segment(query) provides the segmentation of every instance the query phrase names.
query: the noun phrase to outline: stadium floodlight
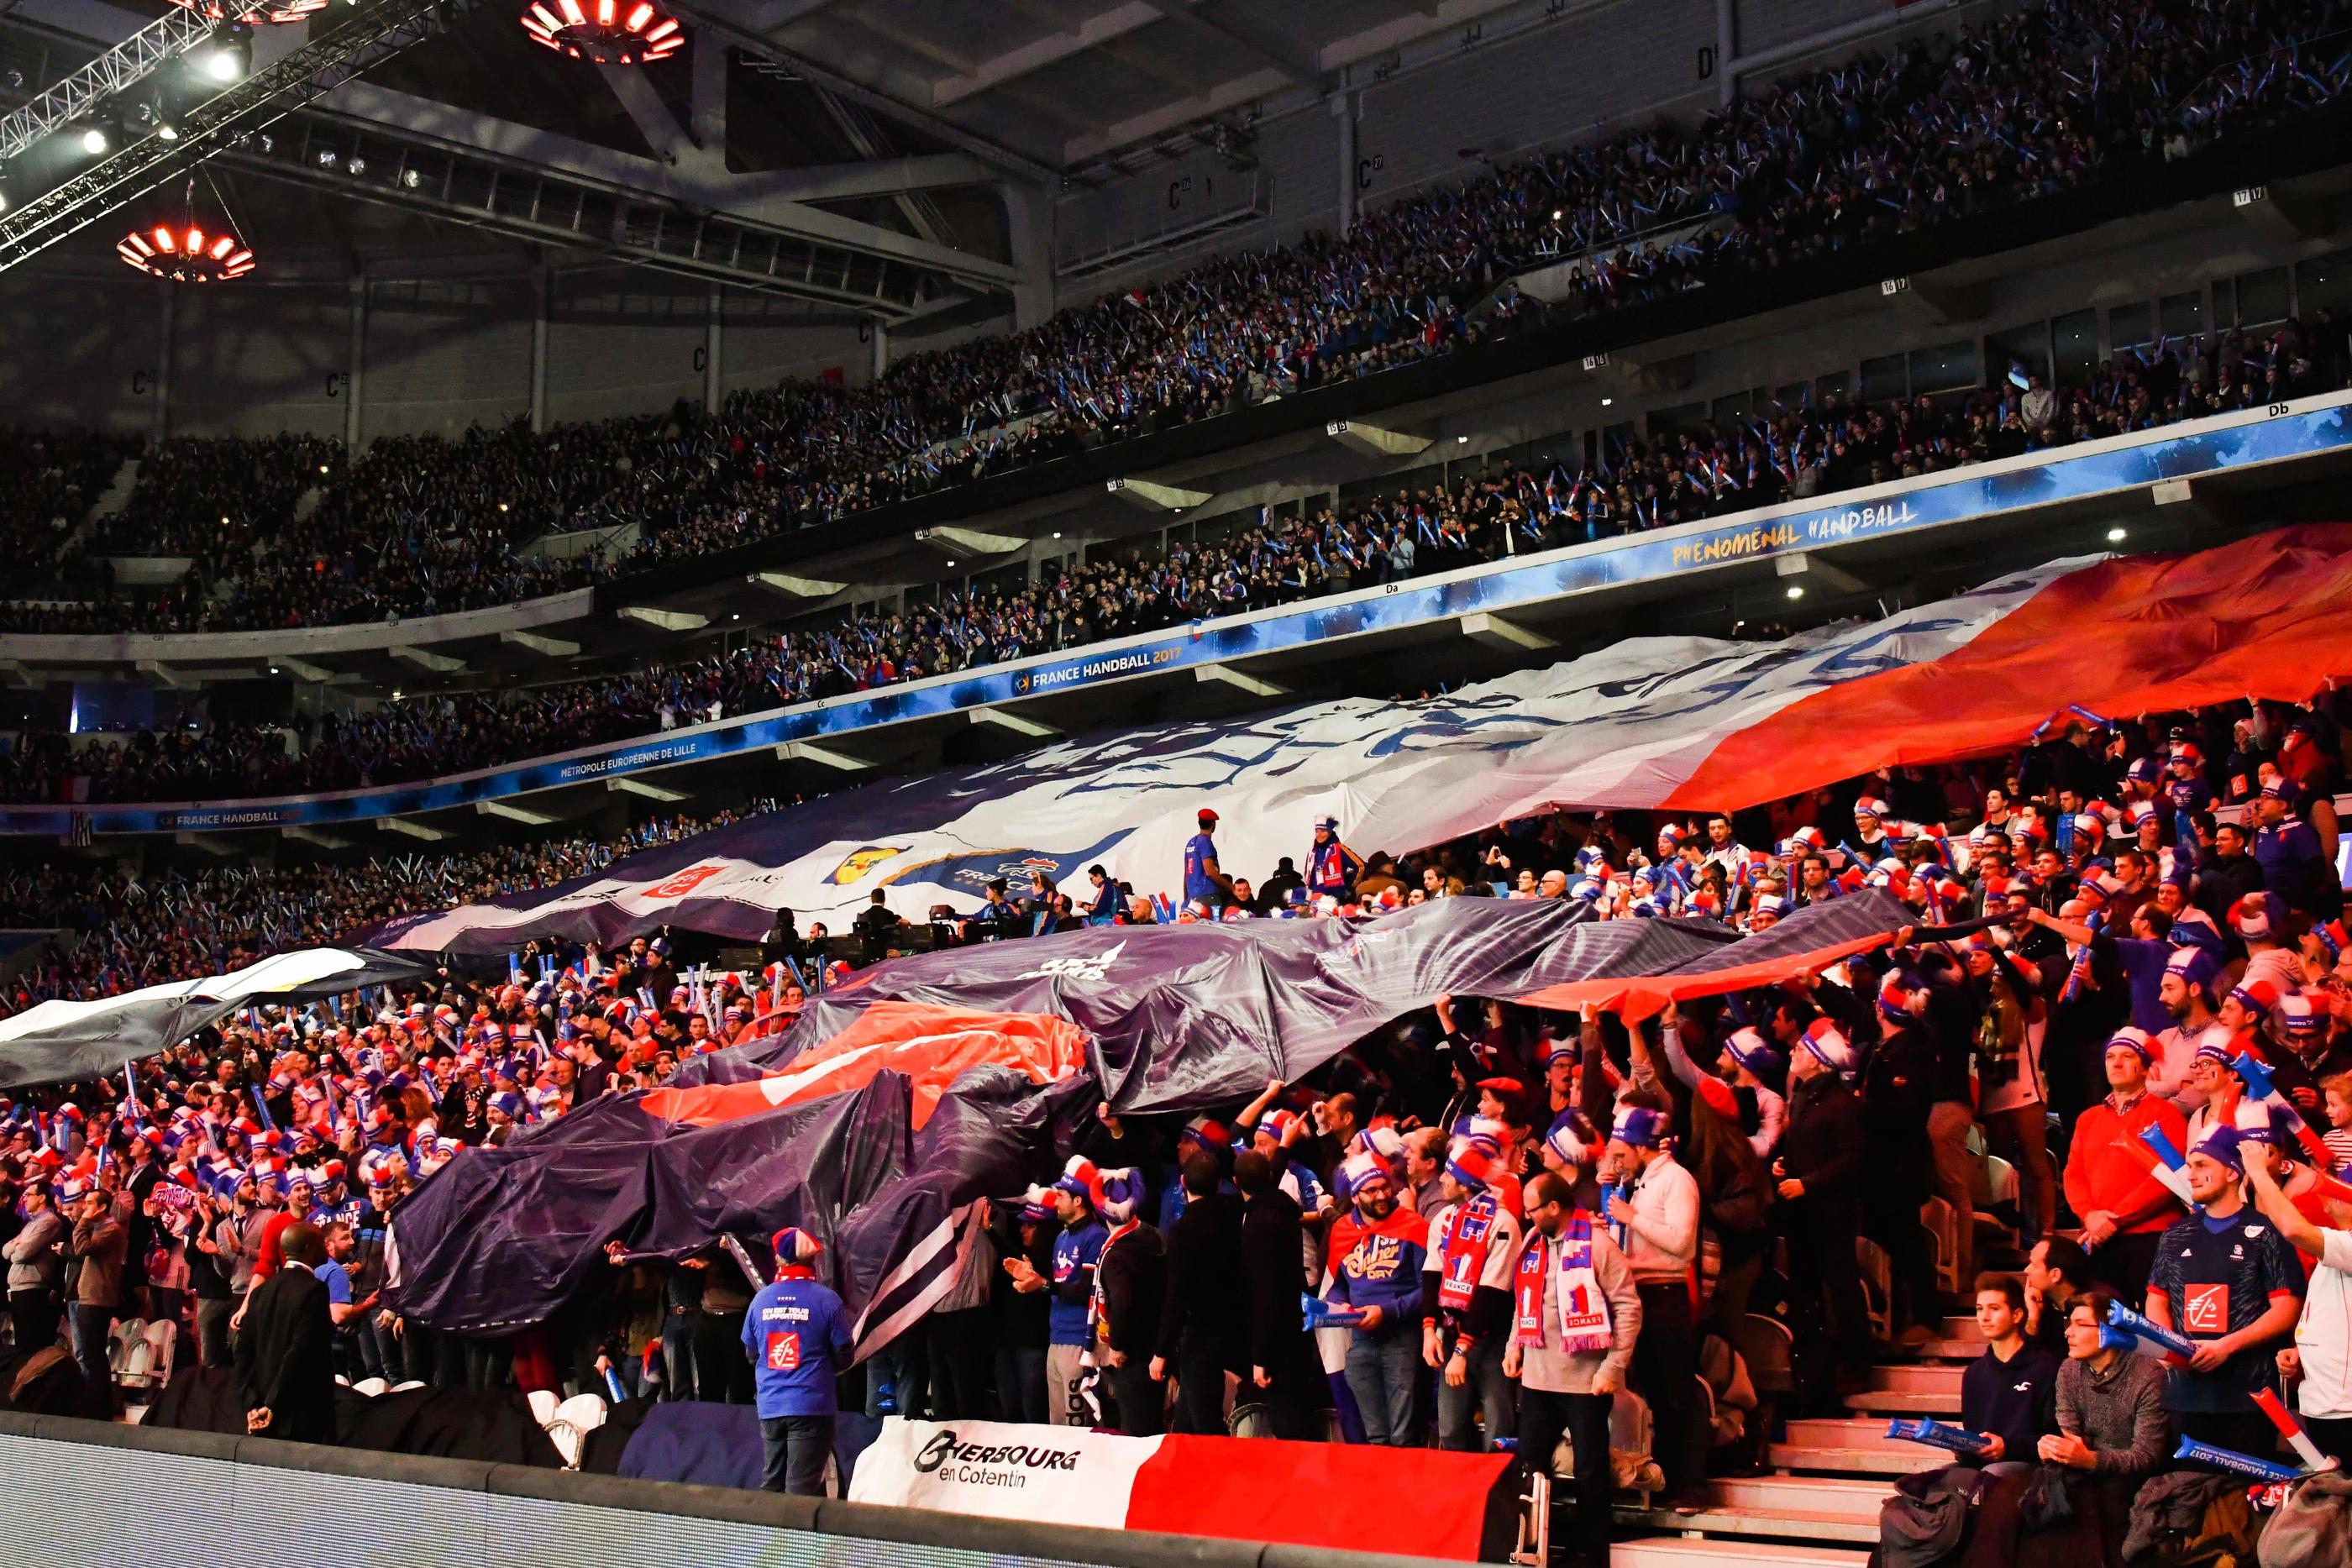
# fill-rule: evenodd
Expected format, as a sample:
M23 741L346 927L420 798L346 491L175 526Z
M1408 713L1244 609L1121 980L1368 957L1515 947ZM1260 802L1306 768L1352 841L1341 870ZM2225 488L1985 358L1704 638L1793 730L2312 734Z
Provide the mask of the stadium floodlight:
M93 156L103 155L110 147L110 141L103 128L92 125L84 129L79 140L79 144L84 152Z
M648 0L531 0L518 20L535 42L566 56L601 65L632 65L667 57L683 46L685 37L677 19L663 14Z

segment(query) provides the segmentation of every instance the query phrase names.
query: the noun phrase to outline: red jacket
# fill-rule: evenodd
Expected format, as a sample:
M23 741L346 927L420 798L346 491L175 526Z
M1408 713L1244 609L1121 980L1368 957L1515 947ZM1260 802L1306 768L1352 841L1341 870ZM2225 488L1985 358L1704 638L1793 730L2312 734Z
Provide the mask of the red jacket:
M2122 1232L2160 1231L2183 1212L2174 1196L2149 1172L2152 1156L2137 1135L2145 1127L2158 1126L2176 1149L2186 1149L2186 1120L2169 1102L2146 1092L2129 1110L2119 1113L2110 1099L2090 1106L2076 1121L2063 1182L2069 1206L2078 1217L2100 1210L2113 1213Z

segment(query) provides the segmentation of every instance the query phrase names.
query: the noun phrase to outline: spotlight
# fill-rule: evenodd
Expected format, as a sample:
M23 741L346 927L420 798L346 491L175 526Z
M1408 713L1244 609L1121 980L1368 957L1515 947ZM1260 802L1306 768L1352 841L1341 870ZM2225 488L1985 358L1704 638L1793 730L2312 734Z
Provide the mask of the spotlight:
M103 130L94 125L85 129L80 135L79 145L84 152L93 156L104 154L110 145L110 138Z
M2123 527L2117 526L2110 528L2105 535L2108 541L2116 543L2123 542L2126 537L2126 531Z
M1787 589L1787 598L1791 601L1801 600L1804 595L1804 589L1799 585L1792 585Z
M631 65L666 57L681 47L685 39L677 21L656 9L650 0L530 0L519 21L534 41L566 56L601 65Z
M174 141L180 138L176 127L167 121L158 128L156 134L164 141Z
M1456 436L1457 444L1468 444L1470 438L1465 434Z
M417 170L411 168L403 171L400 178L402 185L405 188L413 190L421 187L423 178Z
M355 155L348 161L346 167L349 173L354 176L363 175L367 166L365 158Z
M226 83L236 80L243 75L244 68L236 52L226 46L213 50L204 57L203 68L205 75L215 81Z
M1613 403L1613 397L1603 396L1601 400L1601 406L1604 407L1611 407Z
M330 466L327 465L320 465L317 470L322 476L330 473Z
M1055 539L1061 538L1064 535L1060 530L1053 531L1052 538Z
M339 156L333 150L322 150L318 152L316 162L320 168L332 170L339 162Z

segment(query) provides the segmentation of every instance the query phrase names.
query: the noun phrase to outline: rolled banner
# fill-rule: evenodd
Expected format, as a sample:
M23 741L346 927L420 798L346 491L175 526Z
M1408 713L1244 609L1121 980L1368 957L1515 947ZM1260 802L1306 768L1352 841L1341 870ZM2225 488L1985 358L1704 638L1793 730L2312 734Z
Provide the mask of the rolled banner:
M2138 1133L2137 1136L2159 1159L2168 1169L2180 1170L2185 1165L2185 1156L2171 1142L2159 1124L2152 1123Z
M2270 1068L2249 1052L2241 1051L2232 1060L2232 1068L2246 1085L2248 1094L2283 1114L2317 1171L2326 1172L2332 1166L2334 1157L2318 1134L2313 1130L2284 1094L2276 1089Z
M2152 1342L2142 1339L2129 1331L2111 1324L2102 1324L2100 1330L2100 1343L2102 1350L2115 1350L2124 1354L2145 1355L2160 1361L2168 1366L2186 1368L2187 1359Z
M2299 1472L2245 1454L2183 1438L2174 1455L2177 1459L2197 1461L2261 1480L2281 1482L2297 1479Z
M1891 1419L1886 1434L1888 1437L1934 1446L1967 1457L1981 1457L1990 1446L1982 1435L1929 1418L1923 1417L1914 1420Z
M2185 1363L2196 1353L2196 1343L2174 1330L2160 1325L2119 1301L2111 1301L2107 1322L2109 1327L2129 1333Z
M1602 1184L1600 1187L1600 1214L1606 1216L1612 1199L1631 1202L1631 1184ZM1608 1228L1613 1239L1622 1249L1628 1244L1627 1227L1612 1220L1608 1222Z
M2153 1155L2155 1163L2149 1167L2149 1174L2191 1210L2202 1210L2191 1196L2184 1169L2185 1158L2158 1126L2151 1124L2137 1134L2140 1141Z
M1328 1327L1351 1327L1360 1325L1365 1321L1363 1309L1335 1307L1322 1298L1303 1292L1300 1298L1305 1326L1309 1331Z
M2252 1393L2252 1397L2301 1460L2306 1474L2331 1467L2332 1460L2319 1449L2294 1415L2289 1412L2276 1392L2267 1387Z

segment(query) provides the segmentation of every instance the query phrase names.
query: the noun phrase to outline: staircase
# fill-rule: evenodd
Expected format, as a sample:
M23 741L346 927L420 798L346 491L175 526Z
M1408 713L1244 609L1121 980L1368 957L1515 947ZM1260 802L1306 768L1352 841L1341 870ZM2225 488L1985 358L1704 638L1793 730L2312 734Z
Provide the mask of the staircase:
M1900 1354L1909 1357L1874 1367L1870 1387L1845 1397L1846 1417L1789 1419L1782 1440L1769 1445L1767 1476L1721 1479L1709 1483L1712 1506L1693 1516L1622 1503L1616 1511L1619 1529L1634 1536L1612 1546L1612 1568L1862 1568L1878 1537L1878 1508L1898 1477L1949 1462L1942 1451L1885 1437L1889 1420L1927 1415L1950 1420L1959 1413L1959 1381L1966 1363L1987 1351L1973 1317L1947 1317L1936 1337Z

